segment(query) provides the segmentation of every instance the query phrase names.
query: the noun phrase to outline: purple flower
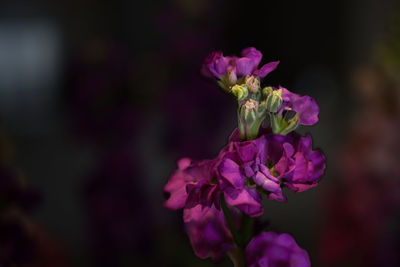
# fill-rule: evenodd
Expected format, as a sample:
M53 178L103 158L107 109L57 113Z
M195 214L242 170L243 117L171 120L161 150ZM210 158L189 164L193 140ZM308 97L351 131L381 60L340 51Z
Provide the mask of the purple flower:
M261 204L261 197L260 192L265 192L269 199L280 201L286 201L286 197L282 194L282 187L286 186L291 190L295 192L301 192L317 185L317 182L324 172L325 166L325 159L321 151L312 151L312 142L310 136L302 137L296 133L292 133L286 136L273 134L266 134L257 139L243 142L237 140L237 134L233 133L230 144L221 152L221 159L217 166L217 175L220 183L220 187L224 194L227 203L236 207L243 212L252 217L256 217L262 215L264 211Z
M232 236L227 226L223 212L216 209L213 205L211 208L203 209L201 205L197 205L196 207L184 210L184 218L186 230L195 253L199 258L203 259L210 257L215 261L221 260L225 253L234 248Z
M184 158L178 161L178 169L171 176L164 188L164 192L171 194L164 205L167 208L175 210L182 208L192 208L200 204L204 207L210 207L213 203L219 208L219 202L218 195L219 197L218 185L212 181L214 174L216 160L191 161L189 158Z
M201 70L203 74L208 77L215 77L219 79L228 73L234 73L237 78L243 77L247 75L254 75L262 78L275 69L279 63L279 61L270 62L264 65L259 69L258 68L262 58L262 53L253 47L245 48L241 53L242 57L230 56L224 57L222 51L214 51L204 60L203 65Z
M292 236L288 234L279 234L272 232L264 232L253 238L248 245L245 252L246 256L246 266L253 267L307 267L311 266L308 254L305 250L299 247Z
M275 169L281 178L284 185L294 192L301 192L316 186L318 181L323 174L326 167L325 157L320 150L312 150L312 140L310 135L303 137L296 133L293 133L288 136L289 141L291 139L294 150L290 157L285 162L282 157L277 164ZM294 159L295 168L291 171L284 172L285 163Z
M305 125L313 125L318 122L319 107L316 101L312 97L305 95L306 96L301 96L297 94L291 92L285 88L281 87L274 90L282 89L282 96L283 102L279 111L280 115L284 110L292 110L296 112L299 117L300 124Z
M203 75L207 76L208 77L213 77L219 78L223 75L225 75L228 71L228 66L230 61L230 57L224 57L221 51L213 51L210 55L206 57L203 63L201 71ZM231 67L230 65L229 68Z

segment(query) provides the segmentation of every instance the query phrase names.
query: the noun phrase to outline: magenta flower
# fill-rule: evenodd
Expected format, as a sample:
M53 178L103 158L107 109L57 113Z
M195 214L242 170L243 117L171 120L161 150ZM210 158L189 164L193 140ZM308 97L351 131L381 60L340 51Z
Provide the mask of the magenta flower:
M201 70L203 74L207 77L215 77L219 79L223 76L227 74L231 75L232 73L235 77L239 78L243 77L247 75L252 75L257 76L262 78L275 69L279 63L279 61L270 62L264 65L259 69L258 68L262 58L262 53L253 47L245 48L241 53L242 57L230 56L224 57L222 51L214 51L204 60L203 65Z
M171 176L164 188L164 192L171 194L164 205L167 208L175 210L182 208L192 208L200 204L204 207L210 207L213 203L219 208L219 202L218 195L219 197L218 185L211 181L214 174L214 168L216 160L193 161L187 158L184 158L178 161L178 169Z
M303 125L313 125L318 122L319 107L316 101L312 97L305 95L306 96L301 96L297 94L291 92L285 88L281 87L274 90L282 89L282 96L283 102L280 109L278 113L282 114L283 111L288 111L293 110L299 117L299 123Z
M295 192L301 192L315 186L325 170L325 158L321 152L312 150L312 142L310 136L302 137L296 133L292 133L286 136L273 134L266 134L257 139L248 141L238 141L237 134L234 133L229 144L222 152L221 160L217 167L217 175L219 179L221 189L224 193L225 198L228 204L236 207L243 212L252 217L256 217L262 215L264 211L261 204L261 197L260 192L266 193L269 199L280 201L286 201L286 197L282 194L282 187L286 186L291 190Z
M253 267L307 267L311 266L308 254L305 250L299 247L292 236L288 234L279 234L272 232L264 232L253 238L248 245L245 252L246 256L246 266Z
M282 157L276 165L275 170L284 185L294 192L301 192L316 186L318 181L322 176L326 167L325 157L320 150L312 150L312 140L310 135L303 137L296 133L292 133L286 138L292 141L292 146L294 150L289 149L290 155L285 159ZM295 166L292 171L289 162L294 162Z
M197 205L196 207L184 210L184 218L186 230L195 253L199 258L203 259L210 257L215 261L221 260L225 253L234 248L232 236L228 228L223 212L217 209L213 206L209 209L202 209L201 205Z

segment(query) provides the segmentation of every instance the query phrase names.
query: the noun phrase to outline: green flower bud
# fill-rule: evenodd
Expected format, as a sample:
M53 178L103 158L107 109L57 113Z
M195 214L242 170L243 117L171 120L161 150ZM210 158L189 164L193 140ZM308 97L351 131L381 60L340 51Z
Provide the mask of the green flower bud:
M233 71L228 71L225 75L221 76L221 77L217 82L223 91L228 92L230 91L230 88L238 82L237 76L235 72Z
M299 125L299 117L297 113L293 118L288 121L287 122L287 126L283 129L282 130L280 134L285 135L286 135L292 131L296 130L296 129Z
M248 99L250 100L246 101L244 105L243 105L246 110L256 110L258 106L258 102L257 101L253 99Z
M272 93L273 89L272 87L266 87L262 90L262 94L267 97Z
M256 93L260 88L260 81L258 77L254 76L246 76L245 81L245 83L249 89L252 93Z
M239 108L238 114L239 116L239 129L242 140L251 140L257 138L261 124L265 118L266 111L265 107L262 103L260 104L255 99L249 99L243 103Z
M281 106L283 101L282 96L282 89L278 89L280 90L273 90L267 97L266 101L267 109L269 112L276 113L279 109Z
M242 100L248 96L248 90L246 86L238 85L234 85L231 90L232 93L236 96L238 100Z
M248 99L250 100L246 101L242 108L243 119L246 121L252 121L256 120L256 113L258 105L257 101L256 101L252 99Z
M270 114L271 128L272 126L273 133L284 135L286 135L292 131L294 131L299 125L299 117L297 113L292 119L291 119L287 121L287 120L280 115L276 114Z

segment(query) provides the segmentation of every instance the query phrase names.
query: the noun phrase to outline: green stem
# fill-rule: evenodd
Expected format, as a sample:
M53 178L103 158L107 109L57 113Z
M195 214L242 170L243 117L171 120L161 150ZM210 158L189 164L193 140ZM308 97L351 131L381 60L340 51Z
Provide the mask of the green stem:
M228 255L232 262L233 262L234 266L235 267L244 267L246 266L245 262L245 258L244 251L242 248L236 247L235 248L228 252Z
M245 124L242 120L242 119L240 115L240 107L238 107L237 110L238 126L241 140L246 140L246 128Z
M243 215L241 225L241 244L240 244L243 249L245 248L252 238L253 234L254 219L244 214Z
M238 114L238 125L241 139L245 141L250 140L256 139L258 136L259 130L262 123L264 119L263 117L259 118L258 118L254 121L250 123L247 122L241 118L239 112Z
M246 140L252 140L257 138L258 136L259 131L261 124L263 120L263 118L257 118L256 122L255 120L252 126L251 124L251 127L247 128L247 136Z
M228 228L229 228L235 243L235 248L228 252L228 254L234 265L234 267L245 267L245 256L244 252L247 245L252 238L253 232L254 219L244 214L242 214L241 228L239 233L235 226L233 220L226 203L223 195L221 195L221 207L224 213L227 222Z
M234 224L233 220L229 211L226 205L226 204L223 193L222 195L221 193L221 206L226 220L230 231L234 240L235 243L238 244L240 243L241 239L237 230Z

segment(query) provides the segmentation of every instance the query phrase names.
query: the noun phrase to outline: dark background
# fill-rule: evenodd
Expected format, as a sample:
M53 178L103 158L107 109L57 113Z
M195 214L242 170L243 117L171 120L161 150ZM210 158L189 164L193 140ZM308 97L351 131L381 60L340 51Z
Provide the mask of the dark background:
M16 1L0 2L0 122L3 154L7 155L6 167L18 171L19 179L39 193L42 199L35 209L24 216L38 225L58 251L42 252L42 258L56 257L68 266L207 266L212 260L202 261L195 258L183 228L181 213L164 209L162 188L173 170L177 159L188 156L200 159L213 157L226 142L236 123L234 103L220 92L215 84L202 78L199 71L203 59L213 49L223 50L225 55L238 54L244 47L253 46L263 52L263 63L280 59L280 66L264 80L266 84L283 86L295 92L316 98L321 108L320 121L316 126L299 129L313 134L314 146L322 148L327 158L328 168L319 187L298 195L290 194L288 204L266 202L266 217L271 220L272 229L293 234L300 246L308 250L314 266L370 266L357 259L369 254L371 266L396 266L399 259L390 252L399 249L398 206L384 216L383 223L372 226L385 232L372 238L360 233L360 240L344 232L343 248L354 241L353 246L340 252L329 246L333 241L324 237L329 228L341 225L339 232L369 221L377 214L368 211L369 202L360 197L353 199L368 210L356 220L340 212L352 205L341 197L360 181L351 184L347 178L345 151L351 150L355 159L363 150L354 150L351 144L358 139L354 124L380 124L363 118L365 104L363 90L357 87L370 74L362 70L372 68L372 74L383 73L385 83L398 90L395 77L398 69L388 69L380 49L393 39L393 28L397 29L398 4L394 0L374 1L234 1L230 0L122 1ZM380 193L372 201L376 211L388 206L379 202ZM393 111L386 116L395 125L399 115ZM383 241L389 256L377 252ZM344 206L335 208L336 198L344 201ZM363 248L358 245L370 242L371 247ZM220 263L229 267L229 260ZM380 90L379 83L372 91ZM372 132L382 129L372 127Z

